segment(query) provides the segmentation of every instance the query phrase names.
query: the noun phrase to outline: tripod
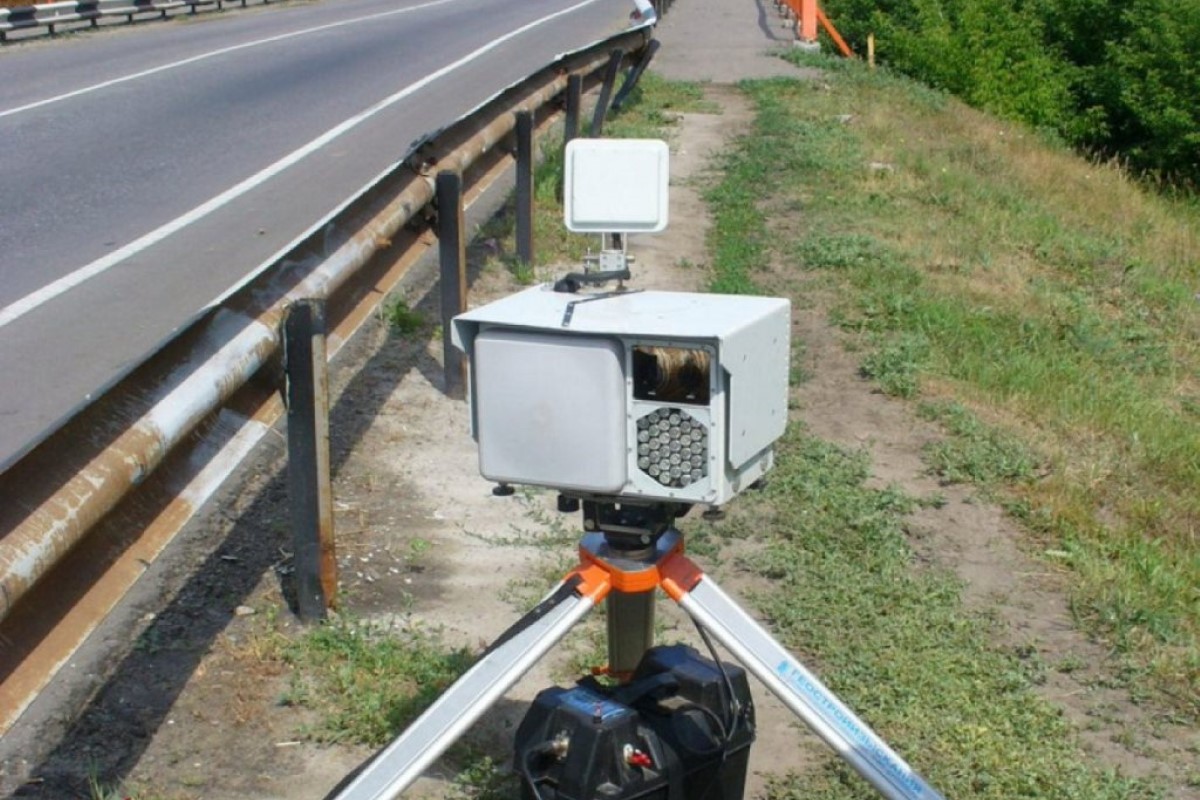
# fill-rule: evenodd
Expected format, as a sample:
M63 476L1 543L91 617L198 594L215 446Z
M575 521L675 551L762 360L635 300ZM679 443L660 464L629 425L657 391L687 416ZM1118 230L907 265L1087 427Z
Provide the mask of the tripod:
M511 627L423 714L344 786L331 800L392 800L412 782L595 606L608 598L609 670L618 677L629 674L652 642L654 590L660 588L699 625L721 644L887 800L942 800L940 795L828 689L777 642L684 553L683 537L673 523L688 507L667 503L639 506L600 501L584 502L584 534L580 546L580 562L543 601Z

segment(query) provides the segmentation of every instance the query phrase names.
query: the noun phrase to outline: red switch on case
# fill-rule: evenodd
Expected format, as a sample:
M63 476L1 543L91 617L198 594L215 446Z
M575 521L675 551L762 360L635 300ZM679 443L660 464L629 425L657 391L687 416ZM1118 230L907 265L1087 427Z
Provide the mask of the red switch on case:
M653 762L649 755L639 750L633 749L626 756L626 760L629 765L640 768L653 768Z

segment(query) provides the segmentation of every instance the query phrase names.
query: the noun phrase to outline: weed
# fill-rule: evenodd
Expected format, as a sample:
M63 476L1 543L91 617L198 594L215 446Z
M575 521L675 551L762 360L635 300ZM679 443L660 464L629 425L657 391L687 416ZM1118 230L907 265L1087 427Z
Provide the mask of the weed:
M929 342L923 335L907 333L886 339L872 352L863 361L860 369L862 376L876 380L885 393L894 396L908 398L917 394L919 372L924 361L928 358Z
M97 776L93 774L88 779L89 800L188 800L195 795L182 795L177 793L165 794L152 790L143 789L139 787L122 784L114 787L104 785Z
M1042 461L1021 439L1009 433L985 425L974 415L960 404L952 403L925 403L918 406L918 413L927 419L941 422L951 435L948 439L929 445L926 449L927 460L933 472L945 483L975 483L987 486L1010 482L1024 482L1033 480Z
M282 658L294 668L291 685L282 702L308 707L317 712L318 721L308 733L316 740L331 742L352 742L380 746L410 722L469 666L474 657L465 649L447 649L436 634L416 625L389 627L362 621L336 619L307 633L304 637L285 646Z
M454 783L459 794L471 800L510 800L519 794L516 775L509 769L498 763L490 756L469 752L464 759L468 763L455 775Z
M418 333L426 327L426 320L420 312L410 308L406 299L398 297L386 304L384 314L386 320L393 330L402 336L412 335Z
M511 271L513 278L518 285L527 286L533 284L536 280L536 271L534 265L519 259L514 259L511 265Z
M1065 674L1071 674L1082 670L1087 667L1087 663L1082 657L1075 654L1068 654L1061 659L1054 665L1054 669L1059 672Z

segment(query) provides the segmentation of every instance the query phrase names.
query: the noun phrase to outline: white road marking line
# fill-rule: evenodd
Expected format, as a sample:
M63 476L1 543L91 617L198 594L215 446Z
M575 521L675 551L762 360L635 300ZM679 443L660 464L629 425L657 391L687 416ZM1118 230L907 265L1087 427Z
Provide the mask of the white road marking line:
M450 3L458 0L432 0L419 5L349 19L230 46L113 79L62 94L9 109L0 112L0 118L17 114L135 80L241 50L359 23L417 11Z
M222 206L247 193L386 108L415 93L435 81L509 41L556 18L572 13L600 0L583 0L576 4L538 19L491 41L482 47L397 92L338 125L247 179L197 207L117 250L84 266L5 307L0 310L0 329L50 301L208 215Z

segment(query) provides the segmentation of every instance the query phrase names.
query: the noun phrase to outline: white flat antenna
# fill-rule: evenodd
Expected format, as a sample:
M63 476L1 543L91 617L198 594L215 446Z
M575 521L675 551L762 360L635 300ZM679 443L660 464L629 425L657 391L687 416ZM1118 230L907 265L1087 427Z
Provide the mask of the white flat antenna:
M634 139L574 139L567 145L565 161L564 221L569 231L589 233L652 233L664 230L668 222L669 152L667 144L660 140Z
M627 233L658 233L666 228L668 220L669 153L668 145L660 140L636 139L574 139L566 147L564 185L564 223L569 231L599 234L601 241L599 254L588 253L584 260L584 273L570 273L560 283L577 287L584 283L602 283L611 279L622 281L630 277L629 266L634 259L628 255Z

